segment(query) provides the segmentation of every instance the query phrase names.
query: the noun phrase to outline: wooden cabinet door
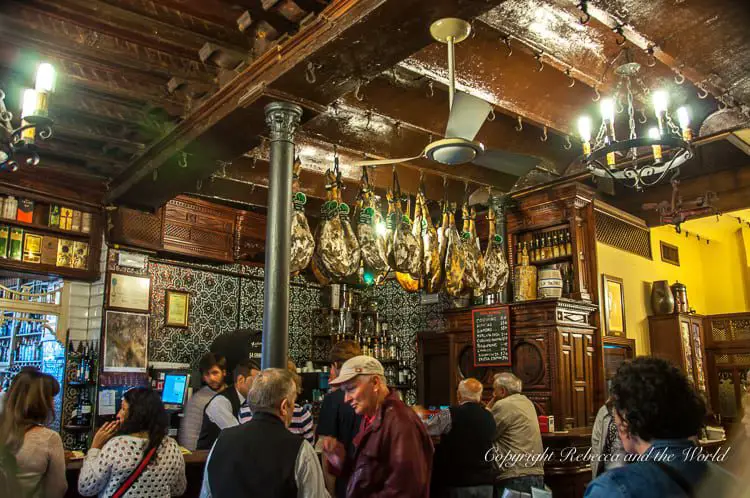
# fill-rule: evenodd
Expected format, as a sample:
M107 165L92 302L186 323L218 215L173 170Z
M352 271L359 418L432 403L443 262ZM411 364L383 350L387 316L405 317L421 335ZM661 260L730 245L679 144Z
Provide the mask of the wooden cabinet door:
M560 395L560 405L564 413L563 418L564 427L581 427L590 425L594 422L593 403L593 357L594 353L593 336L579 331L562 329L560 333L560 377L557 385Z
M693 353L692 338L691 339L692 332L691 319L686 317L681 317L678 319L679 327L679 341L682 359L681 366L683 370L691 381L695 384L694 357Z
M702 319L691 318L690 323L692 346L692 350L694 362L694 373L696 385L699 392L707 394L706 377L706 373L704 355L703 324Z

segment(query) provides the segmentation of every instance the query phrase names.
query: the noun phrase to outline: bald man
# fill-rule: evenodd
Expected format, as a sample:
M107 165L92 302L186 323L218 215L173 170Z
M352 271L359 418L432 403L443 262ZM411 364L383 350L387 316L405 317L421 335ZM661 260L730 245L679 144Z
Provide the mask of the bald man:
M484 386L477 380L470 377L460 382L457 392L458 405L442 411L426 423L429 435L441 437L440 444L436 447L433 464L433 488L437 496L443 498L492 498L493 494L494 472L491 461L485 458L492 447L496 428L494 419L490 411L485 408L481 400Z

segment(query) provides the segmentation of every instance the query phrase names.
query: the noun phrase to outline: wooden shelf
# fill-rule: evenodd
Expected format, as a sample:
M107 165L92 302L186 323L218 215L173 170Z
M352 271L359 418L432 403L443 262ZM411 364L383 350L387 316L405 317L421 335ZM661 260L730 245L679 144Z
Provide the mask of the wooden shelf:
M4 218L0 218L0 224L6 224L10 226L19 227L31 231L40 231L49 234L60 235L71 238L87 241L91 238L91 233L86 233L79 231L66 230L36 223L29 223L17 220L13 220Z
M16 270L32 274L45 275L51 275L78 280L93 281L98 278L98 274L96 270L83 269L79 269L39 263L30 263L8 259L0 259L0 268L7 270ZM91 251L88 257L92 258ZM90 260L88 265L91 266Z
M572 261L572 255L567 256L561 256L535 261L529 261L529 264L534 265L547 265L562 262L567 262Z
M63 427L66 431L73 432L85 432L91 430L91 426L70 425L66 425Z

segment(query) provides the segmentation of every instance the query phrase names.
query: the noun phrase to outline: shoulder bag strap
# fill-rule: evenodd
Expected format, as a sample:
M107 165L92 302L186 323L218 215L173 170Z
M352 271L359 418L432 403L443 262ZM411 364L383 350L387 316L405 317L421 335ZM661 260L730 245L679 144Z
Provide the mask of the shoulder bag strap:
M146 468L156 452L156 448L152 448L144 457L136 468L117 490L112 496L112 498L121 498L131 487Z
M677 470L670 466L662 462L652 461L656 465L682 489L689 498L695 498L694 488Z

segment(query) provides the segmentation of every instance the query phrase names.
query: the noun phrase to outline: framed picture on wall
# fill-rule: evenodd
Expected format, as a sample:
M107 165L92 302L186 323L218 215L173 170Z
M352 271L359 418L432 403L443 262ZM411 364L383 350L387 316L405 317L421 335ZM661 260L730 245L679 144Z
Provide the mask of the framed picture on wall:
M165 325L171 327L188 327L189 307L189 300L190 296L188 292L173 290L167 290L165 302Z
M604 296L604 309L605 335L609 336L626 337L625 309L624 300L624 287L622 279L607 275L602 275L603 283L602 288Z
M151 280L149 276L137 276L112 272L109 276L107 298L107 308L125 311L142 312L146 313L150 312L150 296Z
M103 360L103 372L147 372L149 315L145 314L107 310L105 316L105 322Z

